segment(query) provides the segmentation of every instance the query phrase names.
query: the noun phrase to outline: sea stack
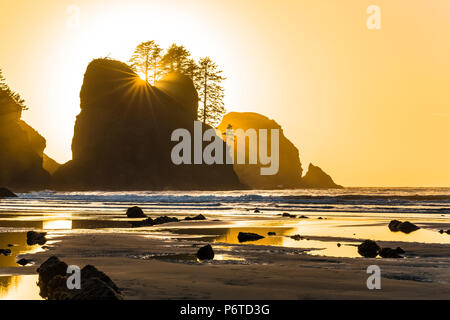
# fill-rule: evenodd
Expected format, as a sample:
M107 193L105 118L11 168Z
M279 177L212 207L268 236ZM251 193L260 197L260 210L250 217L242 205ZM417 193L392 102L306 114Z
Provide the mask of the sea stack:
M54 175L55 189L106 190L153 190L166 189L181 190L185 189L194 190L240 189L244 187L234 172L232 165L192 165L188 164L174 165L171 159L171 150L179 142L171 141L172 132L176 129L183 128L192 133L198 105L198 97L191 79L184 76L171 74L168 79L162 80L161 87L151 85L144 81L125 63L109 59L97 59L88 64L80 94L81 112L77 117L72 144L73 159L57 170ZM203 131L211 127L203 124Z

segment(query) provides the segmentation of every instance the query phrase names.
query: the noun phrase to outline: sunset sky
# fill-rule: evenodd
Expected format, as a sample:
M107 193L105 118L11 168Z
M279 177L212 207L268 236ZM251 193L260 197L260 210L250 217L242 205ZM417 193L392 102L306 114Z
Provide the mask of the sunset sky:
M48 140L46 153L61 163L71 159L71 142L75 118L79 111L79 92L86 66L94 58L106 56L127 62L136 44L148 40L156 40L164 49L174 42L186 46L195 57L210 56L225 70L226 110L259 112L275 120L283 127L285 135L298 147L304 170L310 162L321 167L332 176L337 183L347 186L450 186L450 0L322 0L318 1L302 0L267 1L263 0L45 0L0 0L0 66L10 86L25 98L30 109L22 117ZM366 25L368 5L378 5L381 10L381 30L369 30ZM80 14L79 25L75 17L78 7Z

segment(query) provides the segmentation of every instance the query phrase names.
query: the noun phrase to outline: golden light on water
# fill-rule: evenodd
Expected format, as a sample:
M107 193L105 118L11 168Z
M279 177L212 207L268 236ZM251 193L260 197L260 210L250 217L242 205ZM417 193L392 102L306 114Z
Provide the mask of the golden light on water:
M72 220L46 220L48 221L43 221L43 227L41 227L45 230L71 230L72 228Z

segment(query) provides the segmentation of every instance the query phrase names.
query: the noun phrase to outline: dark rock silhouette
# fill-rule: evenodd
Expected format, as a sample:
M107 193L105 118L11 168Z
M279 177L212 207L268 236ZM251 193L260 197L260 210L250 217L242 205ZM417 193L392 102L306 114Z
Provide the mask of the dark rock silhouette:
M301 182L302 169L298 150L293 143L286 138L281 127L277 122L257 113L245 112L230 112L224 116L221 123L218 127L224 138L227 128L234 130L241 129L245 131L248 129L268 129L268 138L270 135L270 129L279 129L279 170L277 174L273 175L260 175L260 168L265 166L260 164L258 156L258 164L249 164L248 149L248 144L246 147L246 164L234 164L235 171L241 182L255 189L268 189L291 188L296 188L301 187ZM270 140L267 147L270 152Z
M6 198L17 197L17 195L13 193L13 192L6 188L0 187L0 198Z
M40 295L49 300L121 300L123 299L116 284L105 274L91 265L87 265L81 269L81 280L80 289L69 290L67 286L67 282L69 275L67 272L68 265L64 262L60 260L54 255L47 260L37 269L39 276L38 286L40 287Z
M0 255L9 256L11 254L11 250L9 249L0 249Z
M179 219L175 217L174 217L160 216L162 217L158 217L155 219L150 218L150 217L144 220L140 221L132 221L131 224L134 227L138 227L151 226L168 223L175 222L179 222Z
M249 164L248 145L246 147L246 164L234 164L235 171L242 183L247 185L254 189L306 188L343 188L334 183L330 176L329 176L318 167L310 165L307 175L302 178L303 171L299 156L299 152L296 146L284 135L283 130L277 122L257 113L247 112L242 113L236 112L230 112L224 116L221 123L218 127L224 139L227 129L237 130L242 129L245 131L249 129L267 129L270 137L270 129L279 129L279 170L277 174L273 175L260 175L260 168L267 165L261 165L258 157L258 164ZM267 149L270 150L271 142L269 141ZM235 151L237 145L235 141Z
M198 250L197 254L197 258L201 260L210 260L214 259L214 252L210 244L206 246L202 247Z
M20 119L22 110L3 90L0 90L0 185L22 191L43 189L49 186L51 177L49 173L43 169L43 151L46 145L46 140L30 126Z
M382 248L379 252L380 257L385 258L404 258L400 255L406 252L398 246L396 249L388 248Z
M59 275L64 277L67 275L67 271L68 265L64 262L58 259L56 256L51 256L53 257L48 258L45 262L41 264L37 271L39 275L38 285L40 289L40 294L43 298L47 298L49 295L49 290L48 285L50 281L55 277Z
M39 233L39 232L32 231L28 231L27 234L27 244L29 245L33 245L37 244L41 245L45 244L47 240L46 237L46 232Z
M327 174L319 167L312 164L310 164L307 172L302 179L304 186L310 188L342 188L342 186L335 184L332 178Z
M388 226L391 231L396 232L400 231L404 233L410 233L419 229L421 228L417 226L416 225L411 223L408 221L403 222L396 220L392 220L389 224Z
M283 212L282 217L292 218L296 218L296 215L292 215L288 213L284 213Z
M264 238L264 236L259 235L255 233L249 233L239 232L238 237L238 241L240 242L255 241Z
M370 240L366 240L358 246L358 253L362 256L368 258L375 258L378 254L381 248L379 247L375 241Z
M296 241L299 241L303 239L303 237L298 234L291 236L290 237L290 238Z
M22 266L24 266L32 262L30 261L32 260L30 260L23 258L19 260L16 262L16 263Z
M127 217L132 218L143 218L147 217L144 213L142 209L136 206L130 208L128 208L126 213Z
M197 104L195 100L196 94L192 81L182 76L172 76L167 80L160 83L161 88L151 86L140 78L124 63L108 59L96 59L90 63L86 70L80 94L81 112L77 117L72 144L73 159L57 170L54 175L55 188L70 190L143 190L174 189L235 189L244 188L234 172L232 165L192 165L186 164L176 165L171 162L171 150L179 141L171 142L171 134L175 129L185 128L193 135ZM203 131L211 127L203 124ZM204 141L203 146L210 144ZM224 152L226 147L223 142Z
M183 220L192 221L206 220L206 216L205 218L202 214L200 214L194 217L185 217L185 219Z

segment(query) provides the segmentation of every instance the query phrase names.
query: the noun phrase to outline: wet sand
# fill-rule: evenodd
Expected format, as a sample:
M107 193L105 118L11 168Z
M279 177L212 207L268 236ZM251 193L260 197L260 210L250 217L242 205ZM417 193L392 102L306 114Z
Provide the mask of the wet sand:
M39 299L36 268L51 255L55 255L69 264L79 265L92 264L109 275L123 290L125 299L450 299L450 235L438 231L450 229L449 204L449 190L422 190L348 189L337 191L298 190L254 192L250 194L239 192L207 194L194 192L187 195L180 193L59 193L47 192L27 194L0 202L0 249L12 249L9 256L0 255L0 299ZM150 218L165 215L182 219L202 214L207 217L206 221L184 221L149 227L132 228L130 222L140 220L125 217L126 208L138 204ZM361 258L356 246L366 239L375 240L381 247L402 248L406 251L403 259ZM381 270L381 290L369 290L365 284L369 275L366 271L369 265L378 265ZM415 223L422 228L409 234L389 231L388 224L393 219ZM26 232L30 230L47 232L47 242L44 246L26 244ZM195 255L198 249L208 243L212 245L216 254L213 261L199 262ZM252 232L265 236L258 241L239 243L238 232ZM15 262L22 257L32 260L32 264L22 267ZM296 218L282 217L284 211L297 216Z
M21 268L3 268L2 273L19 274L35 274L36 266L53 254L70 264L79 265L92 264L109 275L123 291L125 299L450 299L450 244L389 241L376 241L382 247L402 247L406 252L404 259L375 259L326 256L320 255L321 250L309 250L315 246L299 248L283 246L281 242L270 245L269 237L249 244L240 244L236 241L227 241L227 236L210 237L215 233L220 234L224 226L222 222L184 222L169 224L155 228L142 228L139 233L125 231L115 233L111 230L91 232L55 232L50 236L52 241L43 252L23 255L35 261L35 265ZM357 246L361 241L355 238L314 236L304 235L314 244L326 242L337 249L328 252L337 256L341 250L344 256L351 252L357 256ZM233 237L239 229L262 233L268 229L289 232L296 229L283 227L283 220L271 221L272 228L245 227L245 223L239 222L236 230L227 233L229 238ZM367 290L366 282L369 275L366 271L367 267L375 264L381 268L381 290ZM196 250L211 241L217 257L213 261L201 262L195 258ZM428 223L427 227L448 242L450 235L436 233L435 229L449 225L444 223L433 225ZM329 224L335 218L324 216L323 220L314 220L313 225ZM367 222L362 226L357 224L361 231L378 224ZM287 221L289 225L300 221ZM337 242L346 244L338 248Z

